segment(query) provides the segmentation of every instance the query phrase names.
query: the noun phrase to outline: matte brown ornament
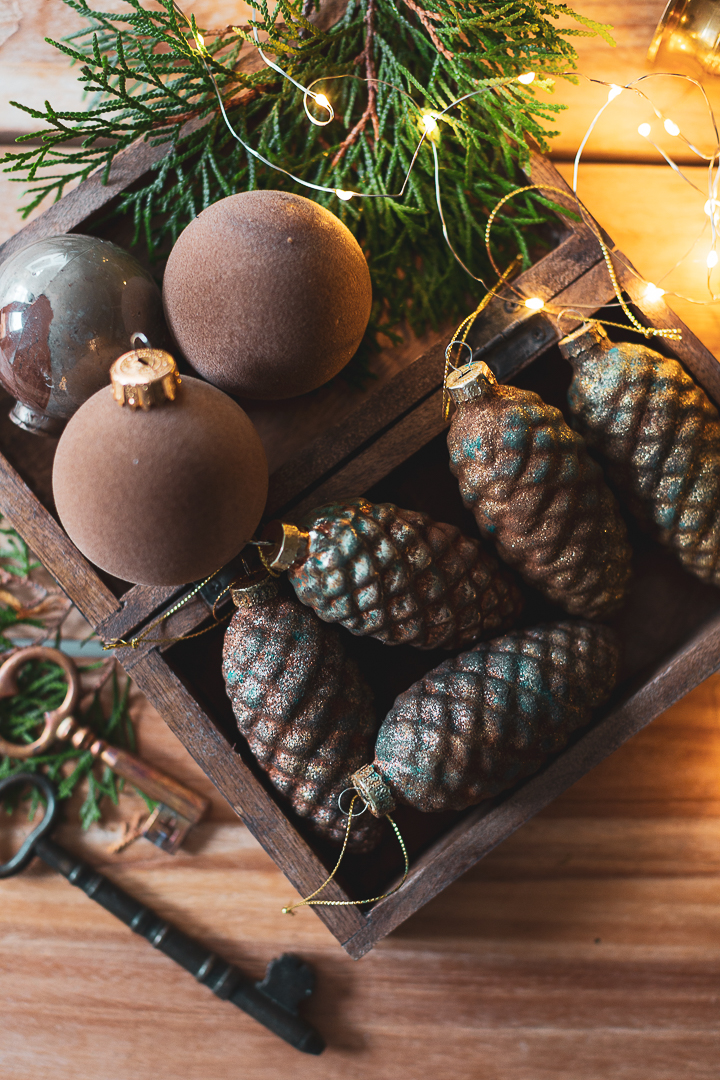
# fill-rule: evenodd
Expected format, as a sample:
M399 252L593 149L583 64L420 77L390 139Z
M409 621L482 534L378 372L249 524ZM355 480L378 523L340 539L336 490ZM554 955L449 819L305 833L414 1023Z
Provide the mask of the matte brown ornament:
M420 648L461 648L507 629L519 617L523 599L512 579L476 540L464 536L455 526L434 522L427 514L401 509L391 504L374 504L360 498L318 508L303 515L299 528L285 523L270 523L263 536L276 541L265 557L272 569L285 569L298 598L326 622L337 622L355 634L372 636L388 644L410 644Z
M338 797L349 784L349 776L370 756L377 725L370 691L353 661L345 655L338 632L317 619L312 611L292 598L281 595L274 580L269 580L232 591L237 609L226 632L223 653L223 674L238 726L255 757L276 788L287 798L297 814L311 822L315 831L339 844L344 840L347 819L338 808ZM354 850L369 850L380 836L379 824L366 816L353 826L349 843Z
M457 478L464 502L472 509L481 533L495 542L500 557L549 598L573 614L591 618L607 615L621 605L630 573L630 549L616 500L605 482L599 465L588 454L583 438L568 427L559 410L544 403L537 394L511 386L499 385L487 365L479 361L453 372L448 380L448 389L457 406L448 437L451 470Z
M91 236L67 234L36 241L13 256L0 268L0 383L18 400L10 415L20 427L37 434L59 435L64 425L82 403L107 384L110 365L126 350L132 333L142 333L156 346L163 345L166 335L159 287L133 256L111 243Z
M164 276L163 293L167 321L191 366L208 380L227 392L251 398L286 398L312 390L329 380L349 361L359 345L368 322L372 300L370 276L366 260L355 238L335 215L311 200L286 192L253 190L230 196L209 206L183 231L170 254Z
M90 398L68 423L56 451L53 472L53 492L60 521L81 552L99 567L124 580L151 585L179 585L204 578L233 558L253 535L265 506L268 479L266 458L258 434L244 411L221 391L192 377L179 380L173 358L160 350L142 349L119 358L112 370L113 383Z
M676 360L666 358L644 345L625 343L613 345L602 326L596 323L565 338L559 347L576 372L569 391L570 407L590 446L603 457L609 475L632 511L660 542L672 549L689 572L720 586L720 416L710 400Z
M592 711L608 697L616 680L618 652L614 632L600 625L565 622L515 632L482 644L439 666L397 698L377 736L374 763L353 775L352 783L377 817L392 811L395 800L426 812L463 809L497 795L539 769L549 756L561 750L573 732L589 723Z

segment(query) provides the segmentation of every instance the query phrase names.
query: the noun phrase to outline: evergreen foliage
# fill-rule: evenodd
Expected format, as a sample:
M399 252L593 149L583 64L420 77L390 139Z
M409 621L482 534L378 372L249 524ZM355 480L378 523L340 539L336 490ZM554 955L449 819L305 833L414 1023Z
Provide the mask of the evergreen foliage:
M58 744L56 748L23 761L7 757L0 758L0 779L18 772L44 772L57 786L60 800L71 798L81 780L87 780L87 791L79 810L80 821L84 830L101 818L100 799L107 797L116 804L124 783L106 766L98 767L90 751L79 751L71 745ZM10 742L19 744L32 742L43 727L45 712L58 707L65 697L66 685L63 671L55 664L32 660L24 666L18 677L19 694L0 702L0 733ZM128 709L129 679L122 691L114 672L110 713L106 718L97 691L86 709L76 717L80 725L90 727L99 737L131 751L135 749L134 732ZM34 788L30 795L30 817L34 814L40 794Z
M79 751L71 745L59 744L46 752L24 761L0 756L0 779L18 772L44 771L57 785L60 800L70 799L81 781L87 780L87 792L78 811L84 829L101 818L100 800L106 796L116 804L124 782L106 766L99 767L89 751ZM64 671L53 663L31 660L18 673L18 693L0 701L0 735L11 743L27 744L35 740L42 729L46 712L59 707L66 695L67 686ZM114 745L133 751L137 745L128 706L130 680L121 688L115 670L112 677L112 695L109 713L106 717L98 691L94 694L87 708L76 716L80 726L87 726ZM8 577L25 583L33 569L40 567L22 537L9 525L0 524L3 547L0 556L0 569ZM42 619L29 618L11 603L12 596L0 589L0 663L17 644L2 632L28 625L40 628L44 625ZM30 803L30 817L34 814L40 795L34 789L28 796ZM60 630L50 639L54 648L61 648ZM140 793L150 808L156 804ZM14 800L10 797L7 808L11 810Z
M300 83L328 96L337 115L331 125L317 128L306 119L301 91L259 60L250 26L200 30L204 45L172 0L161 0L149 10L140 0L126 0L129 12L109 15L92 9L85 0L65 0L88 24L57 47L81 65L79 78L93 97L87 112L56 112L48 102L44 112L17 106L44 123L41 145L6 155L5 167L32 185L26 213L51 192L59 198L68 183L102 167L107 178L115 156L139 137L168 144L168 154L154 166L146 183L122 195L119 212L133 215L136 240L143 236L152 255L163 254L193 217L217 199L253 187L290 189L330 207L351 229L367 254L376 297L370 329L390 328L406 317L416 331L466 310L466 297L476 290L445 244L436 204L432 146L423 144L402 199L383 198L400 190L422 131L422 111L440 111L465 94L475 94L444 116L432 138L438 148L443 209L452 245L477 276L488 271L483 248L484 220L497 199L521 182L528 138L547 149L550 123L561 107L547 100L555 76L571 79L576 58L572 37L608 34L608 28L573 13L567 5L535 0L351 0L336 24L322 30L324 11L313 15L314 0L250 0L266 50ZM533 194L519 198L497 227L498 242L528 255L528 243L550 214L549 203ZM211 71L231 122L242 138L266 158L311 183L380 196L341 203L335 195L311 191L256 161L233 137L221 117ZM536 72L532 85L517 83L518 74Z

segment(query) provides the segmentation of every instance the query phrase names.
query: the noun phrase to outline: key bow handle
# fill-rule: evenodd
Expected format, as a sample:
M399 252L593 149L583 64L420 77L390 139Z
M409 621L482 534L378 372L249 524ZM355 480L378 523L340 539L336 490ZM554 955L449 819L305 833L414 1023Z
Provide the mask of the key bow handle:
M0 864L0 879L11 877L21 872L34 859L36 845L54 826L57 820L59 809L56 790L51 781L41 773L16 773L0 780L0 796L12 788L30 784L46 797L46 808L43 817L26 838L16 854L5 863Z
M59 708L45 712L45 725L39 738L29 744L19 745L10 743L0 737L0 753L18 759L27 759L41 753L53 742L61 722L75 711L80 697L80 683L76 665L68 655L56 649L45 646L27 646L12 654L0 667L0 698L10 698L19 692L17 679L19 672L26 663L32 660L38 660L56 664L66 673L67 691L64 699Z

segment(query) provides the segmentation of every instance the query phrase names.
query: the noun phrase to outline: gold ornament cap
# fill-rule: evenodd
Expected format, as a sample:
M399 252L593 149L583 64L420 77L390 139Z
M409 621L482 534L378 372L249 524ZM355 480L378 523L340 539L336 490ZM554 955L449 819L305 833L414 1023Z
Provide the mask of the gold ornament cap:
M121 406L127 405L133 410L140 408L145 411L166 401L174 401L181 380L175 360L171 355L163 350L148 347L130 351L122 355L115 361L110 369L110 377L115 401Z
M575 331L568 335L559 342L559 348L562 355L565 359L571 360L596 347L610 342L604 327L598 322L594 321L589 324L585 324Z
M396 804L391 791L387 784L372 765L368 764L359 769L351 776L350 783L365 802L371 813L378 818L386 815L395 809Z
M447 391L454 402L458 404L480 398L487 393L488 389L497 385L497 379L488 365L481 361L475 361L451 372L447 379L446 386Z
M262 539L271 543L272 547L265 547L261 549L261 557L266 568L278 571L287 570L303 557L306 553L309 533L298 528L290 523L279 521L271 521L263 530Z
M268 575L266 570L254 572L247 578L230 589L232 601L237 609L262 607L277 596L278 588L276 580Z

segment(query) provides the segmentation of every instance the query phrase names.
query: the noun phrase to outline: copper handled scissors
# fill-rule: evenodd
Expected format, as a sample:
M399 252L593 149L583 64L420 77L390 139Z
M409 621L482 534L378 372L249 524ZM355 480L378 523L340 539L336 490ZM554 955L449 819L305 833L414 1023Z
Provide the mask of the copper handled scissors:
M30 646L13 653L0 667L0 699L12 697L18 693L17 677L23 666L32 659L57 664L65 673L67 688L65 698L58 708L46 711L44 728L40 736L30 744L17 745L0 738L0 753L16 759L26 760L43 752L56 740L68 741L80 751L87 751L158 803L144 826L143 835L165 851L174 852L180 846L191 827L198 822L209 806L209 802L171 777L126 751L111 746L88 728L79 727L73 715L82 696L78 670L71 657L54 648L43 646Z

